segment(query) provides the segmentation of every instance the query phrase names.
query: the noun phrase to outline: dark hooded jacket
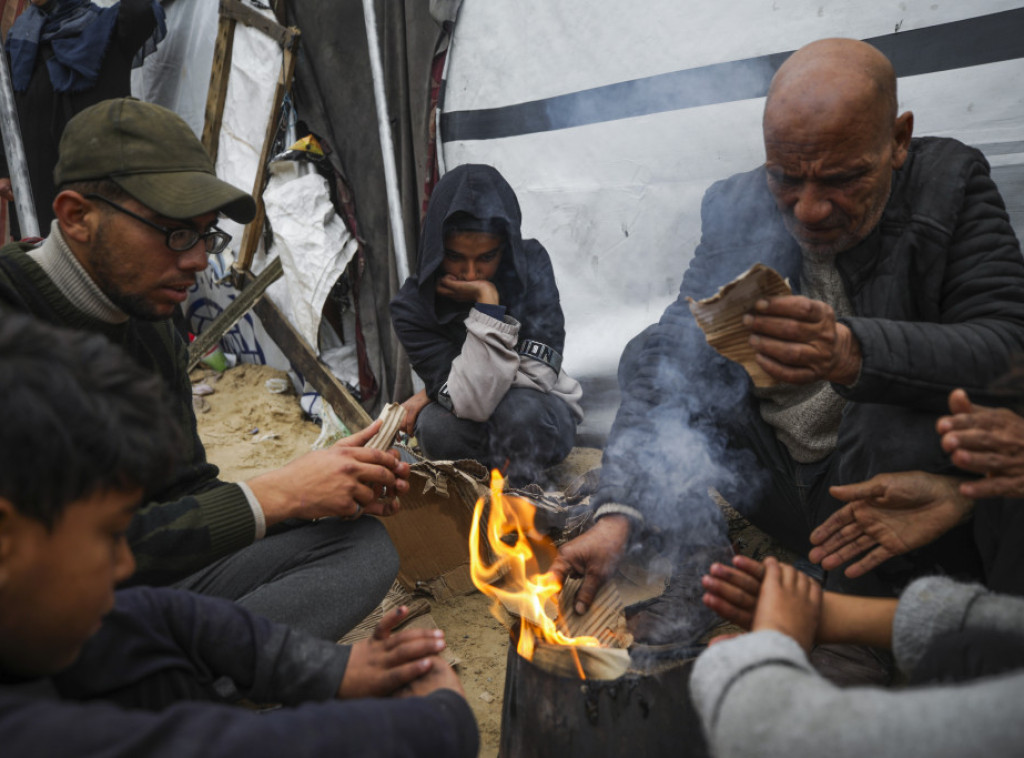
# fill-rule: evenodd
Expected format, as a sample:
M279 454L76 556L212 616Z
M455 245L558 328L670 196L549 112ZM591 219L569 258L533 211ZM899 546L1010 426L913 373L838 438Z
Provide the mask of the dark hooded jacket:
M408 279L390 304L394 327L418 376L424 381L429 398L451 408L447 385L454 370L460 372L459 356L472 349L473 361L463 361L460 368L474 377L457 385L486 398L473 397L474 412L481 401L486 407L479 413L460 414L458 397L453 397L455 414L483 421L510 386L525 386L561 395L581 419L579 385L560 370L565 338L564 319L550 259L544 247L537 240L521 238L521 212L514 191L497 170L487 165L462 164L444 175L434 190L423 225L417 275ZM444 230L446 221L458 212L493 221L502 231L505 243L498 271L493 280L502 306L485 308L436 297L435 289L444 256ZM450 389L457 392L455 380Z

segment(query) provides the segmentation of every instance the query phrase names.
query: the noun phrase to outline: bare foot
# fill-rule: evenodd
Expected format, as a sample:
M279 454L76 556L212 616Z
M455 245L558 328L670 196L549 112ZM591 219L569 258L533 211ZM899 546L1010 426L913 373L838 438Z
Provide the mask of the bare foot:
M822 593L820 585L810 577L787 564L781 564L770 556L764 562L765 571L752 625L752 630L773 629L793 638L808 653L814 641L821 613Z

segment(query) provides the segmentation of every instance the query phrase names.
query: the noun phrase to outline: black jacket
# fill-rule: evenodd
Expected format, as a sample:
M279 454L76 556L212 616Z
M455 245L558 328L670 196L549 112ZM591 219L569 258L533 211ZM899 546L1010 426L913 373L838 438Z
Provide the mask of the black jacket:
M457 167L445 174L435 188L422 226L417 275L408 279L391 302L393 324L416 372L425 383L428 396L433 400L446 381L454 359L459 356L467 334L464 322L472 305L443 300L435 301L435 287L444 254L443 231L446 219L459 212L466 212L479 219L499 219L507 243L494 281L507 315L519 321L519 344L529 339L562 354L565 338L564 319L550 259L544 247L534 239L523 239L521 235L521 212L514 191L496 169L485 165L465 164Z
M467 701L451 690L439 690L425 697L336 700L351 648L316 639L251 614L232 602L175 590L140 588L117 593L116 606L70 667L52 677L27 681L0 672L0 743L6 756L78 756L82 758L176 758L201 755L220 756L476 756L479 734ZM243 696L258 704L280 703L286 707L264 713L227 703Z
M842 319L860 342L863 359L861 376L853 387L833 386L848 402L839 433L840 477L851 482L885 471L907 470L952 471L934 432L934 420L945 412L949 391L962 386L979 402L995 402L985 391L990 382L1006 370L1012 353L1024 351L1024 260L983 154L949 138L913 139L905 166L895 173L891 196L879 225L862 243L837 257L837 265L856 316ZM705 298L758 261L774 268L798 289L802 252L785 229L760 168L714 184L706 193L702 208L702 240L685 275L678 298L656 323L630 342L619 365L619 378L623 399L606 447L601 485L594 503L619 502L639 508L653 523L672 523L670 512L691 497L704 497L708 486L716 486L729 499L742 503L753 495L757 463L733 449L723 431L756 413L746 372L710 349L690 312L686 297Z

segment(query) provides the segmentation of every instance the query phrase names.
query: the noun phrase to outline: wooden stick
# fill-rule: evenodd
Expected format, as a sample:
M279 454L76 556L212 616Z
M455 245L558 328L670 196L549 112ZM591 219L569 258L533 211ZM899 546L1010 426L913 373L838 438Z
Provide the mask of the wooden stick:
M222 14L219 19L211 76L205 112L202 143L214 164L216 164L224 108L231 65L234 34L236 21Z
M279 257L275 257L258 276L250 280L249 284L241 292L190 345L187 369L190 371L202 358L255 304L264 294L268 287L283 275L283 265Z
M287 44L283 50L283 59L274 96L272 110L268 120L262 148L258 163L252 194L256 200L257 208L257 215L245 228L240 245L239 255L233 265L234 270L241 272L249 271L265 222L265 208L262 198L267 179L267 166L279 124L284 98L291 86L296 60L293 50L299 38L299 30L293 28Z
M372 421L369 415L355 399L344 385L319 359L313 349L288 321L274 303L268 298L260 298L253 309L267 333L297 369L331 407L350 431L355 432L368 426Z

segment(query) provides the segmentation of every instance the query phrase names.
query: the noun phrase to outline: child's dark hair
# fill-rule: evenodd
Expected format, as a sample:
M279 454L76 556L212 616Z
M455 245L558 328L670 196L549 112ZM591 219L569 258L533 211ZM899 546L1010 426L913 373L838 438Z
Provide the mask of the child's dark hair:
M9 500L19 512L52 527L68 504L103 490L155 489L172 472L180 445L180 431L165 401L161 381L134 363L127 355L101 335L58 328L25 315L5 313L0 316L0 497Z

